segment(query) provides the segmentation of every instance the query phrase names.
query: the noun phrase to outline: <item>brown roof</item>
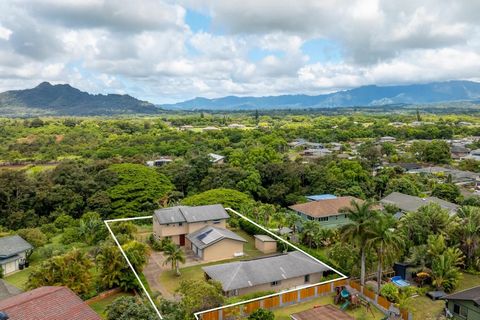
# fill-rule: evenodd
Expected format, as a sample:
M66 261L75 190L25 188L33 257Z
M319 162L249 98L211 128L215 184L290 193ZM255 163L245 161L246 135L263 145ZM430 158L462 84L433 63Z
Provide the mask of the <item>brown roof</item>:
M99 316L84 302L73 292L69 289L65 287L59 287L48 286L35 289L4 300L0 301L0 311L6 312L10 320L66 320L102 320Z
M315 307L312 309L297 313L291 315L292 320L354 320L355 318L349 315L343 311L329 304L330 305L326 305Z
M288 207L293 210L315 218L322 217L326 217L341 214L342 209L351 208L351 201L354 200L360 203L363 203L363 200L354 197L348 196L343 197L339 197L334 199L328 199L316 201L306 202L308 203L296 204Z

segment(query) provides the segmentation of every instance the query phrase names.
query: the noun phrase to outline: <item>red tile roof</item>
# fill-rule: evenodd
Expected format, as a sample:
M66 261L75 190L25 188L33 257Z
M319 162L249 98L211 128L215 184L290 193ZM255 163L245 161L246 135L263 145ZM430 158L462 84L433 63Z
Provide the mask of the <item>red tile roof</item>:
M322 217L326 217L340 214L343 209L351 208L351 201L353 200L359 203L363 203L363 200L354 197L348 196L343 197L339 197L334 199L328 199L316 201L306 202L308 203L296 204L288 207L293 210L315 218Z
M10 320L102 320L99 316L84 302L73 292L69 289L65 287L61 287L45 286L12 297L4 300L0 301L0 311L6 312Z

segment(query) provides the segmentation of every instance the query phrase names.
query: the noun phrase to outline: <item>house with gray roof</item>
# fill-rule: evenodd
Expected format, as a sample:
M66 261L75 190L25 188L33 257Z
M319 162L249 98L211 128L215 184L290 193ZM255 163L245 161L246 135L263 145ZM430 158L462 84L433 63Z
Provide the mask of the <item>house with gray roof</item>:
M245 260L210 266L206 266L202 268L205 273L206 279L211 279L221 283L224 295L229 296L236 296L243 295L255 292L270 291L279 291L290 289L320 282L323 277L331 271L327 266L313 259L298 250L290 252L271 256L266 256L250 260Z
M4 275L7 275L23 268L25 265L27 257L27 253L33 249L32 245L31 245L21 237L17 235L0 237L0 266L2 267Z
M398 208L399 212L394 217L399 218L407 212L413 212L417 211L421 207L433 203L440 205L444 209L448 210L451 215L455 214L458 209L458 205L435 197L430 197L422 198L405 194L398 192L393 192L379 201L383 206L388 205L392 205Z
M218 228L226 229L226 220L230 217L221 204L215 204L217 205L193 206L177 206L155 210L153 217L153 233L156 238L160 240L165 238L169 238L178 245L185 246L186 235L190 234L207 226L215 226Z
M446 307L448 315L452 318L458 320L480 320L480 286L465 290L454 293L443 297L446 301Z
M243 256L243 247L247 240L246 240L231 230L217 227L213 225L208 225L186 236L186 247L192 250L198 258L205 262L218 261Z

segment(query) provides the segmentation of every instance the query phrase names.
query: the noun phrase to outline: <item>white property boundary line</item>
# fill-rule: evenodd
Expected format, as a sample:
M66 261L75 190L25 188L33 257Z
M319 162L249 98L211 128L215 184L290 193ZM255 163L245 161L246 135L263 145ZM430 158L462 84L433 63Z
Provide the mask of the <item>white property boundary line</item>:
M296 291L302 289L313 287L323 284L325 284L340 280L347 279L348 277L342 273L319 260L296 246L267 229L264 226L260 225L249 218L230 208L224 208L227 210L246 220L275 238L293 248L296 250L301 252L317 262L332 270L342 277L309 285L299 287L260 297L223 306L194 313L195 318L199 320L201 315L206 313L240 305L247 304L247 303L272 297L281 295L282 294ZM139 276L132 265L109 225L109 223L114 222L138 220L148 219L152 219L154 216L142 216L144 217L124 218L105 220L104 222L113 238L141 286L149 301L159 317L159 319L163 319L163 318L153 300L146 289Z

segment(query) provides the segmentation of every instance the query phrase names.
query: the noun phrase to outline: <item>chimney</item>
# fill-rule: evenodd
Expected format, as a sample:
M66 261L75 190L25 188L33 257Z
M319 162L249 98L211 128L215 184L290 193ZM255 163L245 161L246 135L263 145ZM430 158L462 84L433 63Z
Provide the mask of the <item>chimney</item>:
M2 311L0 311L0 320L8 320L9 318L8 314L6 312Z

